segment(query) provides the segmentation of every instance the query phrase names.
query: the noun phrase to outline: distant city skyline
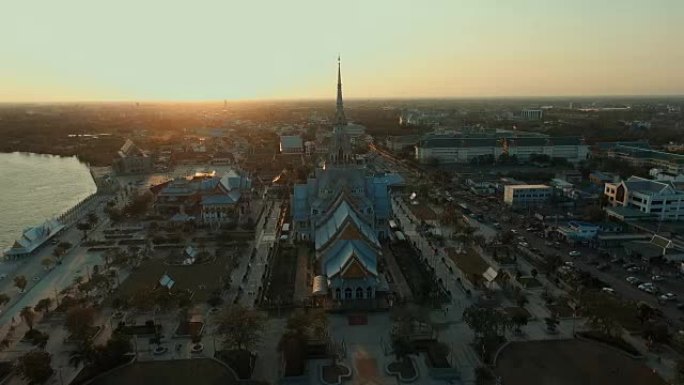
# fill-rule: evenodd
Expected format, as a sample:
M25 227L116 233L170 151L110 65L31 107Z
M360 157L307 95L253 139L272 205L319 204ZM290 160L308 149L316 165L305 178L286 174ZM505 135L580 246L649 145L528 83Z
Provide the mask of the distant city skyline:
M684 95L684 52L677 44L684 32L684 2L674 0L634 1L564 1L512 0L507 2L440 0L425 2L403 0L353 1L195 1L180 5L160 1L99 3L78 0L62 2L11 2L3 8L8 17L0 26L0 102L125 101L175 101L255 99L329 99L334 91L337 55L341 54L345 99L648 95Z

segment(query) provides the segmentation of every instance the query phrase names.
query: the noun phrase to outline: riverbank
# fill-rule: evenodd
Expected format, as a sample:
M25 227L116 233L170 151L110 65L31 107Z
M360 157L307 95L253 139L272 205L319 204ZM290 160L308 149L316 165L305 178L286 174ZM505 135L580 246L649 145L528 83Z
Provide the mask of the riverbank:
M10 247L26 228L39 225L50 219L61 219L69 221L75 210L82 206L83 201L91 199L99 191L87 166L74 157L62 157L51 155L23 153L0 153L0 180L6 181L0 189L0 212L4 213L0 220L0 250Z

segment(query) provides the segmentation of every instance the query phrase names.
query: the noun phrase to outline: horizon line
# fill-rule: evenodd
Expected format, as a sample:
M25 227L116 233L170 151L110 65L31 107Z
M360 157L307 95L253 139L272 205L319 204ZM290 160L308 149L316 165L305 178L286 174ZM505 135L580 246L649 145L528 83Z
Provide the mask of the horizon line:
M118 99L84 100L44 101L0 101L0 105L23 105L74 104L122 104L135 103L170 104L174 103L195 104L207 103L264 102L320 102L334 100L334 98L246 98L242 99L230 98L219 98L217 99ZM396 97L345 97L345 101L429 101L458 100L490 100L505 99L509 100L520 99L544 99L571 98L575 99L608 98L684 98L684 93L679 94L625 94L567 95L536 95L474 96L436 96Z

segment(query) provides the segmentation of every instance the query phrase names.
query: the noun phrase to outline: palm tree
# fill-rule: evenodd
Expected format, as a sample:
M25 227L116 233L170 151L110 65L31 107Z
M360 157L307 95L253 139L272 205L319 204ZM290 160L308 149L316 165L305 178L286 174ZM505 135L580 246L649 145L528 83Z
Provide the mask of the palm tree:
M47 297L38 301L38 303L34 306L34 310L37 311L42 312L45 314L48 312L50 307L52 303L52 299L48 297Z
M94 361L96 352L92 345L88 339L85 339L77 344L76 350L70 352L69 363L76 368L82 363L86 366Z
M32 308L28 306L22 309L20 313L20 317L25 321L30 330L33 330L33 326L35 318L35 314Z
M27 285L29 283L28 282L25 276L21 275L20 276L16 276L14 279L14 283L17 288L21 291L23 291Z
M44 268L46 270L52 265L54 261L52 258L48 257L45 257L41 262L41 264Z

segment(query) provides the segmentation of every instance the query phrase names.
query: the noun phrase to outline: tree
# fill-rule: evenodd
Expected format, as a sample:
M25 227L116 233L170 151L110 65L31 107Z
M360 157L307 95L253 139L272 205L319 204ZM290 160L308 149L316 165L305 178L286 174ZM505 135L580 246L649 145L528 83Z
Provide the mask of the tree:
M20 276L16 276L14 279L14 284L19 290L23 292L25 289L28 283L28 282L25 276L21 275Z
M3 293L0 293L0 306L3 306L10 302L10 298L7 294Z
M525 326L528 322L528 317L527 315L522 313L523 312L517 312L511 317L511 321L514 326L516 331L520 332L521 327Z
M91 228L92 226L87 222L78 222L76 226L77 229L83 232L82 238L85 239L87 238L87 233Z
M31 331L32 329L33 331L33 327L35 319L35 313L31 307L27 306L22 309L20 313L20 318L24 320Z
M66 329L70 332L72 339L82 341L89 339L91 331L91 329L95 319L95 310L91 307L83 307L80 306L69 309L66 315L65 324Z
M34 310L46 314L49 310L51 306L52 302L52 298L47 297L38 301L38 303L34 306Z
M250 350L260 341L265 325L265 319L261 314L254 310L246 308L240 305L233 305L228 307L219 315L217 325L218 323L217 331L222 337L223 345L242 350Z
M504 334L511 324L507 317L500 311L496 309L481 307L473 305L467 308L466 308L463 314L463 318L466 323L475 333L477 337L483 341L488 341L496 339Z
M132 349L130 341L130 337L122 333L114 333L105 345L99 345L94 348L93 363L100 371L105 371L116 366L121 364L124 360L126 356Z
M52 375L54 371L51 366L51 355L44 351L31 351L18 358L15 368L24 380L25 379L29 384L41 384L47 381Z
M327 315L323 309L312 309L307 311L299 309L291 314L287 321L286 329L291 330L296 335L306 339L323 339L327 333L328 322Z
M128 215L135 216L141 215L145 213L152 202L154 198L151 192L147 191L137 195L132 198L130 203L124 207L123 212Z
M97 223L99 219L98 217L94 212L90 212L87 216L87 221L90 225L92 227Z
M684 384L684 360L678 360L676 364L675 382L673 383L678 384Z
M47 257L43 259L42 258L41 264L44 268L46 271L54 262L53 258Z
M538 271L536 269L532 269L530 273L532 277L536 279L538 275Z
M518 290L515 294L515 298L516 304L520 307L524 307L529 301L525 294L520 290Z
M582 307L588 323L592 328L601 332L609 336L615 336L620 330L620 326L617 320L616 315L621 313L623 305L615 298L608 294L600 292L590 292L588 291L582 294L581 301Z
M58 246L59 247L65 250L66 250L70 249L73 245L69 242L67 241L63 241L59 243Z
M150 294L147 290L142 289L137 291L131 296L130 301L130 305L139 310L143 311L147 311L152 309L155 303L155 299Z
M79 340L76 345L76 349L70 352L69 363L76 368L82 363L86 366L89 365L95 361L95 356L96 352L90 340Z
M546 317L544 320L546 324L547 330L552 333L555 333L558 325L560 321L554 316L550 316L552 317Z
M605 213L601 207L597 205L593 205L585 208L583 214L583 219L589 221L598 222L604 220L605 216Z

